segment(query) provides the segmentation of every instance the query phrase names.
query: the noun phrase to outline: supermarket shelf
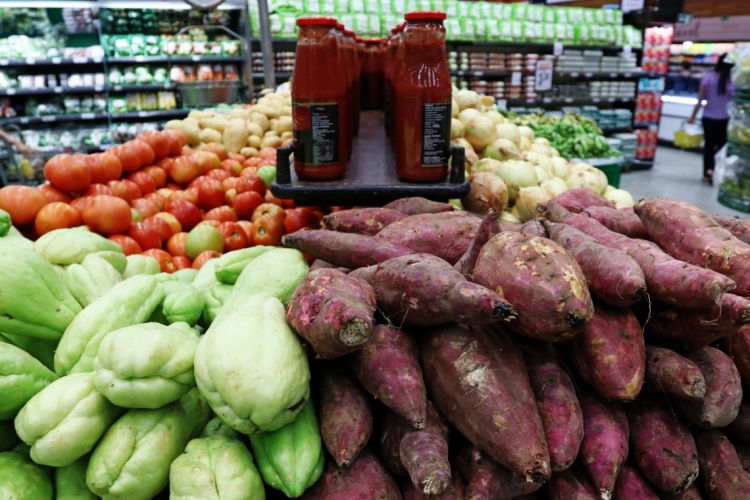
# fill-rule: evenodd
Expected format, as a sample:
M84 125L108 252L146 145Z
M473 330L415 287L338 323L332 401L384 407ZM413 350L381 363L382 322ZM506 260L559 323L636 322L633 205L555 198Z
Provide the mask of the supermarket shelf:
M108 89L113 92L135 92L150 91L171 90L175 89L175 85L171 83L164 83L166 84L136 85L118 85L108 86Z
M131 57L108 57L107 62L113 64L155 63L162 63L166 64L170 62L173 63L217 63L242 62L246 59L242 56L176 56L172 57L162 56L135 56Z
M635 102L635 98L548 98L526 99L506 99L506 106L511 107L511 106L540 105L566 105L570 104L577 105L589 105L607 103L631 103Z
M292 78L293 74L292 72L275 72L275 77L281 79L288 79ZM263 79L264 77L264 73L253 73L252 75L254 79Z
M519 71L516 72L508 71L480 70L454 70L449 72L451 76L478 77L494 77L498 78L507 77L511 77L515 73L520 73L524 76L529 76L534 74L533 72Z
M112 113L111 116L113 121L135 119L165 119L163 120L185 118L188 114L190 110L175 109L177 110L146 111L118 113Z
M635 80L640 78L646 73L636 72L623 72L625 73L617 72L558 72L554 74L555 78L569 78L583 80Z
M0 127L13 124L32 125L46 123L59 123L76 122L98 120L105 120L109 117L109 113L82 113L84 114L60 115L36 117L24 117L2 118L0 120Z
M497 47L514 51L518 49L533 49L540 50L544 49L552 52L555 44L549 43L514 42L508 41L472 41L448 40L446 43L456 45L468 45L480 47ZM563 49L578 50L599 50L613 52L622 52L623 46L592 45L573 45L563 44ZM641 47L633 47L630 49L634 52L642 51Z
M602 129L602 132L606 134L625 133L629 133L633 131L633 127L621 127L619 128L610 128Z
M40 66L61 65L101 65L104 61L101 59L96 59L81 57L79 58L64 59L62 58L40 59L27 58L29 59L0 59L0 67L9 66L21 66L36 65Z
M24 96L53 95L78 94L104 92L105 88L104 86L95 86L93 87L82 87L70 88L66 87L44 88L16 89L10 89L0 90L0 97Z
M634 124L633 128L636 129L649 129L652 127L658 127L658 124Z

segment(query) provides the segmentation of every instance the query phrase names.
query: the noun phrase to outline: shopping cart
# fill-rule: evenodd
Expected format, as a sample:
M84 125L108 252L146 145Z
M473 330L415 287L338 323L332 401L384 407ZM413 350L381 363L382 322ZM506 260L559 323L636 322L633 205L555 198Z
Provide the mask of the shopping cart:
M41 184L45 181L43 169L46 162L53 156L62 152L61 149L38 151L28 154L21 154L15 151L12 145L1 137L0 139L0 187L8 185L24 185L35 186Z
M683 122L681 128L674 132L674 146L685 149L691 149L699 147L705 137L702 129L699 125L695 125L688 129L686 122Z

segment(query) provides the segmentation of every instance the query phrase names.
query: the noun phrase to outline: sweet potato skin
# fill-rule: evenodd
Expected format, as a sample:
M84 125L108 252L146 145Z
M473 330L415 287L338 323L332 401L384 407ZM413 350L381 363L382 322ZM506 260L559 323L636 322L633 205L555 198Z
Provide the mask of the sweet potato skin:
M387 226L374 237L378 240L409 248L415 253L428 253L444 259L452 265L456 264L469 247L479 228L481 219L465 212L454 212L429 213L411 216Z
M618 476L612 498L614 500L659 500L659 498L653 489L638 471L636 468L625 462Z
M750 474L742 469L741 462L734 448L727 438L718 430L701 431L695 430L694 436L699 456L699 464L703 486L710 500L733 500L750 498Z
M436 496L426 496L421 490L417 488L409 481L404 481L402 485L401 490L403 496L403 500L465 500L465 496L466 486L460 476L460 475L454 472L452 475L452 482L449 488L441 494Z
M600 206L615 209L615 205L601 196L585 188L575 188L567 191L552 199L560 205L571 212L578 213L590 207Z
M739 412L743 394L739 374L732 360L725 354L719 350L709 346L697 351L686 354L686 357L696 363L704 376L707 388L705 396L698 400L676 400L675 404L692 424L708 429L724 427L733 421L737 416Z
M706 381L698 366L692 361L669 349L655 346L646 346L646 369L643 390L652 393L665 393L680 399L699 399L706 395Z
M454 325L446 325L435 330L429 335L420 338L421 359L428 395L446 419L474 444L509 469L529 481L544 482L550 477L549 456L541 423L520 350L506 333L488 328L466 330Z
M416 342L408 333L389 325L378 325L374 328L372 338L350 357L351 365L356 376L367 391L397 414L405 419L415 428L424 428L426 405L426 391L421 368L419 364L419 354Z
M597 303L594 317L574 339L564 344L564 348L581 378L596 389L604 397L609 400L625 402L633 401L639 394L644 381L645 369L645 343L640 325L634 313L629 308L617 308Z
M684 491L680 493L676 494L672 494L664 492L657 492L661 500L704 500L704 498L695 484L693 484Z
M408 216L398 211L385 208L358 208L334 212L323 217L322 223L327 229L340 232L362 234L373 236L387 226Z
M421 197L410 197L408 198L402 198L386 204L383 208L394 210L402 213L408 216L423 214L450 212L456 209L449 203L437 202Z
M346 233L324 230L307 230L286 235L281 239L284 246L297 249L319 259L329 263L336 267L343 267L349 269L356 269L377 264L391 258L414 253L411 249L398 244L376 239L370 236L350 233Z
M711 217L722 227L728 230L733 236L746 243L750 243L750 226L747 222L731 216L717 216L715 215Z
M640 471L660 490L672 493L680 493L689 487L699 474L697 451L692 435L684 422L674 415L664 399L654 397L646 398L642 397L626 407L630 431L630 454Z
M588 478L577 464L563 471L555 472L546 487L547 495L548 500L600 500L602 497L598 494Z
M454 268L468 279L471 279L476 262L482 247L487 243L491 237L505 230L502 225L498 214L494 208L490 208L485 215L474 238L472 240L468 248L464 254L454 266Z
M644 239L648 239L649 235L640 219L636 214L632 207L627 208L617 209L606 207L595 206L586 208L581 213L593 218L612 231L626 236L631 238Z
M740 328L737 332L721 340L721 345L722 349L733 361L737 369L741 379L746 386L750 388L750 324Z
M529 483L521 476L516 475L474 446L466 446L460 450L456 460L458 470L467 482L466 493L466 500L512 500L522 495L536 492L542 485L538 483Z
M313 271L319 269L337 269L345 274L347 274L351 271L347 268L337 267L331 264L320 259L316 259L310 267L308 271Z
M737 417L724 429L727 435L731 437L734 443L740 442L750 446L750 402L743 402L740 407L740 410Z
M580 400L584 418L584 437L581 445L580 458L596 491L606 500L610 499L615 486L616 479L629 452L629 426L625 412L620 404L607 402L593 392L581 393Z
M513 232L503 232L493 237L481 250L474 271L475 282L501 294L518 309L518 318L508 326L516 332L533 339L545 341L565 341L576 335L593 316L593 304L583 272L575 260L558 244L550 240L534 236L528 236Z
M372 434L373 424L371 405L369 398L348 373L341 371L332 371L322 374L320 389L320 409L321 435L326 448L338 466L346 468L353 462L364 447Z
M536 236L544 238L548 238L549 236L545 226L541 223L545 220L542 218L534 218L522 225L518 231L523 234L529 236Z
M307 490L301 498L305 500L402 500L401 494L395 482L372 453L368 449L364 449L348 469L339 469L329 461L322 476L314 486Z
M631 257L621 250L608 248L589 236L571 226L545 221L544 225L551 239L563 247L576 261L580 266L589 284L589 288L592 295L607 304L617 307L629 307L641 299L646 290L645 278L639 265Z
M742 469L747 472L750 468L750 446L740 443L732 443L739 458Z
M529 378L545 433L546 440L550 455L550 463L553 471L560 471L569 468L577 457L583 437L583 416L574 385L568 373L560 366L554 347L550 344L530 344L521 346L523 352Z

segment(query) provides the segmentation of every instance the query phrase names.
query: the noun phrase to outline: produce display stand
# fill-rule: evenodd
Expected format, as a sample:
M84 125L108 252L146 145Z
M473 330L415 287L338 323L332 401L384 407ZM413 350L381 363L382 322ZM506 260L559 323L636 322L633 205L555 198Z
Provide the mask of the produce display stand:
M391 143L387 140L384 127L384 113L380 111L363 111L361 115L360 135L354 138L352 155L344 178L340 180L322 182L300 181L294 173L291 144L278 149L276 178L271 187L273 195L282 199L293 199L297 205L356 206L379 206L400 198L418 196L438 201L445 201L468 194L470 186L465 178L464 151L462 147L452 146L449 179L442 183L414 183L401 181L396 174L395 160Z

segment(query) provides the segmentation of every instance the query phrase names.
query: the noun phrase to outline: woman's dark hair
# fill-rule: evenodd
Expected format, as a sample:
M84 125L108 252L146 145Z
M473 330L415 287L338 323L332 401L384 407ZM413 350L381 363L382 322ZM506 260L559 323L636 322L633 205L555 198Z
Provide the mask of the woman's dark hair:
M724 61L728 53L723 53L719 58L717 63L715 67L715 71L719 74L719 79L717 89L717 95L723 95L726 93L727 83L730 77L730 72L734 64Z

